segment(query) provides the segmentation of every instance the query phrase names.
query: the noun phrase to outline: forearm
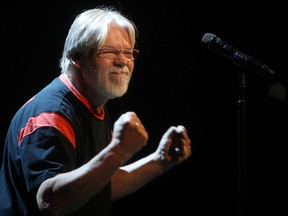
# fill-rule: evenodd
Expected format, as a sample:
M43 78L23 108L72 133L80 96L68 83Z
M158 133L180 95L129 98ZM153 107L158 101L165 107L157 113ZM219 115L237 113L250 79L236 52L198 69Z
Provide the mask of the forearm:
M115 200L122 197L132 193L160 175L164 172L164 168L159 157L155 152L149 155L128 165L122 167L113 175L112 180L112 196L113 200Z
M37 194L37 200L39 208L47 215L65 215L74 211L82 206L103 188L109 181L114 173L123 162L115 152L107 148L96 156L86 164L79 168L70 172L57 175L53 178L47 180L41 184Z

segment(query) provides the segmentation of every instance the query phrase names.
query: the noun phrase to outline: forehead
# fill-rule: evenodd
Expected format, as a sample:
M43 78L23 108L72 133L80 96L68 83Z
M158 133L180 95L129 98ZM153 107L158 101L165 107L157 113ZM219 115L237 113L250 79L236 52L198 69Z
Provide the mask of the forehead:
M117 47L123 47L121 48L131 47L131 42L128 31L124 28L115 24L112 24L109 28L107 37L103 45L107 45Z

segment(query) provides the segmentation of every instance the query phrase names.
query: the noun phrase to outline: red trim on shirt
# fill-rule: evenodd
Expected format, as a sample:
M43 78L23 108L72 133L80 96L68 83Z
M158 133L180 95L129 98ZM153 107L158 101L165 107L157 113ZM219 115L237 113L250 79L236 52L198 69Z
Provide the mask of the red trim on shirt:
M104 110L103 106L100 112L96 111L98 110L90 103L89 103L87 99L82 95L80 93L69 81L66 75L65 74L61 74L59 77L60 79L73 93L94 115L96 117L101 120L103 120L105 115Z
M62 134L66 136L75 148L76 148L75 138L75 134L73 129L68 120L64 118L64 117L57 113L41 113L41 114L35 117L31 117L28 121L24 128L21 129L19 134L18 137L18 142L20 146L20 144L24 138L26 136L32 133L36 130L41 127L48 126L53 127L59 130Z

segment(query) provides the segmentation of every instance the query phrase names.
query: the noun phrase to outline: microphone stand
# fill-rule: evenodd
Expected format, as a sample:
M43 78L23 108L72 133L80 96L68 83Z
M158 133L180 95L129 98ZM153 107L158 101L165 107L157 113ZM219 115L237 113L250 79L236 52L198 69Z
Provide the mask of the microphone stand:
M238 93L238 147L238 201L238 216L243 216L246 208L246 158L245 154L246 148L246 97L245 93L246 83L246 71L242 72L244 71L239 70L238 75L239 92Z

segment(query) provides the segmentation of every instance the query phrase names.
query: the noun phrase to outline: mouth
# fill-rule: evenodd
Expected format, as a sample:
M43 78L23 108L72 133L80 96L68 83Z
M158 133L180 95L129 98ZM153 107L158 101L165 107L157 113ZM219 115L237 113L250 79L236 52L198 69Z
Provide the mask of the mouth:
M128 76L128 72L123 71L119 72L114 72L116 71L109 73L114 76Z
M123 72L123 71L121 72L112 72L108 75L110 75L111 79L120 81L121 79L122 81L128 79L129 75L128 72Z

